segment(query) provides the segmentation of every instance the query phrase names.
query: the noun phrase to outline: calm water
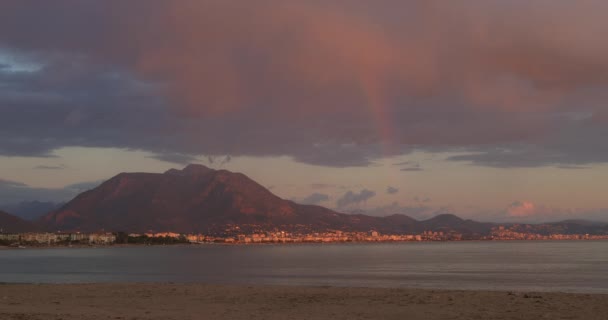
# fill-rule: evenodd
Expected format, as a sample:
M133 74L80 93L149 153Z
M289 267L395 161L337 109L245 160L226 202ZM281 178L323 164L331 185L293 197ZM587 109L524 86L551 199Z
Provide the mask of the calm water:
M608 293L608 241L581 241L515 242L470 242L362 244L266 245L240 246L210 245L173 247L169 246L112 248L84 248L5 250L0 251L0 282L55 283L99 282L188 282L244 284L355 286L360 287L411 287L465 289L560 291Z

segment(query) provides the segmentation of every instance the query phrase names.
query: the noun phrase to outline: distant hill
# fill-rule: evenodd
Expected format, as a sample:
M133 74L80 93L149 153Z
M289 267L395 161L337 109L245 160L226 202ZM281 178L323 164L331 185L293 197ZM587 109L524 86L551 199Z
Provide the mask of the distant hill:
M471 220L465 220L452 214L441 214L432 218L420 222L419 229L439 231L454 231L464 233L468 233L485 234L493 227L497 224L489 223L483 223Z
M20 233L24 232L37 231L38 227L34 224L28 221L26 221L16 216L7 213L0 210L0 229L2 233Z
M516 231L521 232L526 232L537 233L542 235L559 234L608 234L608 223L585 221L587 220L567 220L558 222L537 224L514 224L511 228Z
M6 212L10 212L14 215L26 220L33 221L58 208L63 204L52 202L30 201L23 201L23 202L8 204L0 204L0 210L4 210Z

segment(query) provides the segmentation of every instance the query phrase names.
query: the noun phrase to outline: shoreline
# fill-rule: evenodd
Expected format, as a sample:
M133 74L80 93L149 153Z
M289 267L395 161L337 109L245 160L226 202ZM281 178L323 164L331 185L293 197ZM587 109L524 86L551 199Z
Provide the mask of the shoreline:
M64 320L79 319L208 319L429 319L603 319L608 312L608 294L588 294L549 292L525 292L389 288L363 288L315 286L217 285L206 284L142 283L99 283L95 284L0 284L0 318L9 320L16 319L48 320L60 318Z
M539 288L531 289L511 288L507 289L495 288L489 289L481 288L431 287L409 286L359 286L332 284L333 285L313 284L278 284L256 283L218 282L207 282L153 281L143 281L133 282L129 281L87 282L4 282L0 281L0 293L3 286L24 286L41 287L48 286L52 287L67 286L158 286L176 286L180 287L187 286L217 287L236 288L278 288L301 290L299 289L320 288L334 288L340 290L385 290L392 291L396 290L411 291L456 292L464 293L471 292L516 295L545 294L590 295L599 295L608 297L608 291L601 289L596 291L547 289Z
M12 246L4 246L0 245L0 250L48 249L79 249L88 248L92 249L105 248L120 248L143 247L176 247L219 246L280 246L303 245L338 245L361 244L409 244L432 243L455 243L486 242L490 243L495 242L511 242L515 243L522 242L585 242L608 241L608 239L494 239L490 240L478 239L470 239L465 240L433 240L411 241L351 241L343 242L339 241L333 242L273 242L251 243L245 243L233 242L235 243L219 242L191 243L159 244L116 244L104 245L100 244L92 245L84 245L82 244L69 246L63 245L34 245Z

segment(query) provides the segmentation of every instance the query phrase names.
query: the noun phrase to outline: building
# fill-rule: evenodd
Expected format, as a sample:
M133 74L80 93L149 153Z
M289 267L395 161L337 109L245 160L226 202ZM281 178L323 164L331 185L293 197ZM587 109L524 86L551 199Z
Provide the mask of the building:
M0 240L12 242L19 241L20 237L20 235L18 234L12 234L0 233Z
M70 241L87 242L89 241L89 236L88 234L80 233L71 233L70 236Z
M116 241L116 237L114 234L110 233L91 233L93 234L89 234L89 243L94 244L110 244L115 242Z

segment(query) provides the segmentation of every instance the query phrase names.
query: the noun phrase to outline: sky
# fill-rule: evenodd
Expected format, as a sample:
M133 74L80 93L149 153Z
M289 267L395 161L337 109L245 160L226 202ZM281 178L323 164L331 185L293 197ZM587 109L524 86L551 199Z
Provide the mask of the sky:
M525 1L470 0L465 2L376 0L264 0L254 1L208 0L58 1L9 0L0 2L0 204L34 200L62 202L120 172L159 172L193 163L245 173L281 197L303 203L322 205L343 212L364 212L375 215L403 213L421 220L443 212L477 220L537 222L570 219L608 220L608 143L608 43L602 37L608 33L607 2L551 0Z

